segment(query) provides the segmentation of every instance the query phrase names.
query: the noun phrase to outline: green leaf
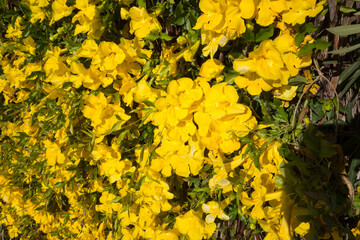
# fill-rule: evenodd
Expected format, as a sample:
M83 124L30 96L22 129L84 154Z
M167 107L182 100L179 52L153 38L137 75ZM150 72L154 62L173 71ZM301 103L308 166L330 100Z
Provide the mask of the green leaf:
M149 107L155 107L155 105L150 101L146 100L142 102L144 103L144 104Z
M165 33L160 33L157 31L152 31L152 32L148 34L145 38L147 40L154 41L160 38L161 39L167 41L168 41L172 40L172 37Z
M319 28L317 27L311 22L309 23L308 23L302 26L301 28L301 32L308 33L312 33L314 32Z
M357 69L355 73L352 75L347 84L343 89L340 94L339 97L340 98L342 98L353 84L359 79L360 75L360 69Z
M122 197L120 196L118 196L116 197L109 202L110 203L115 203L120 201Z
M263 28L256 34L255 39L256 42L260 42L268 39L273 36L274 32L274 29L272 25L267 28Z
M248 27L245 32L246 33L243 33L242 37L246 40L250 42L254 42L255 40L255 35L252 29L251 31Z
M342 36L346 36L348 35L360 33L360 24L351 24L353 25L337 26L339 27L327 28L326 30L336 35Z
M307 55L311 53L313 49L314 48L315 48L313 43L309 43L309 44L304 45L300 50L298 54L298 56L305 55Z
M276 187L282 187L286 185L286 180L282 177L278 175L276 175L275 178L275 183Z
M340 85L355 71L360 67L360 61L356 62L352 64L351 65L346 67L341 73L338 80L338 85Z
M34 25L31 23L29 24L28 24L26 28L23 30L22 35L25 39L26 38L30 36L30 34L34 31L33 27L34 29Z
M288 115L285 111L284 108L278 108L276 111L275 116L274 114L274 119L280 122L282 122L287 123L288 121Z
M31 12L31 10L27 5L23 3L20 3L18 4L22 11Z
M300 50L298 54L298 56L310 54L314 48L318 50L324 50L330 46L332 44L329 42L327 42L322 39L318 39L312 43L309 43L303 46Z
M289 82L289 85L295 86L303 84L307 82L307 79L304 77L299 75L299 76L294 77L290 79L289 78L288 84Z
M331 44L331 42L327 42L322 39L318 39L313 43L315 44L315 48L319 50L324 50L330 46Z
M305 37L305 33L301 32L299 33L295 36L295 43L297 46L301 46L300 45L303 41Z
M177 16L176 17L172 23L176 25L182 26L183 25L184 25L188 18L188 15L185 13L182 14Z
M119 127L123 121L124 120L120 120L114 124L111 129L109 133L107 134L109 135L115 131L118 130Z
M145 8L146 8L146 0L137 0L137 3L140 9L142 7Z
M321 103L317 101L315 103L312 101L310 101L310 107L313 112L312 121L313 123L317 123L319 121L324 117L325 113L322 106L322 103Z
M160 33L160 39L162 39L166 41L168 41L172 40L172 37L165 33Z
M310 23L305 24L301 26L300 31L296 36L295 39L295 43L298 47L302 43L304 39L306 34L315 32L318 28L319 27L314 26L314 24L310 22Z
M360 169L360 158L358 155L357 157L352 159L349 170L348 174L349 176L350 181L354 183L356 181L357 175L360 170L359 167Z
M360 44L358 44L348 47L346 47L341 49L330 51L329 54L342 54L350 52L355 50L359 48L360 48Z
M254 140L250 138L246 137L238 137L239 141L242 143L250 144L248 143L254 143Z
M344 13L348 13L355 12L357 11L353 8L348 7L344 6L340 6L340 11Z
M254 165L257 169L261 170L260 161L260 155L258 154L257 153L254 159Z
M117 144L121 143L124 139L126 134L130 133L129 132L129 130L124 130L126 131L121 132L118 137L116 141Z
M63 187L66 183L64 182L57 182L54 186L55 188L59 188Z

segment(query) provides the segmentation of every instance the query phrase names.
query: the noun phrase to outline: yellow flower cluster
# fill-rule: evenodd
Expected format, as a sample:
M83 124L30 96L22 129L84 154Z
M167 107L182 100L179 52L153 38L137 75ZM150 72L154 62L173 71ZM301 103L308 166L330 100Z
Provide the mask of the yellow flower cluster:
M199 79L194 81L188 78L182 78L177 80L171 81L164 96L155 101L155 106L158 110L152 114L152 121L154 125L159 127L155 141L159 141L160 146L154 150L159 156L154 163L165 176L171 176L171 168L180 176L188 177L190 173L197 175L202 167L204 160L204 147L210 150L219 151L229 154L240 148L239 136L245 136L257 127L257 122L251 113L250 109L242 104L237 104L238 96L234 87L224 83L215 85L211 87L206 81Z
M194 29L201 29L201 36L202 44L207 45L203 50L204 56L212 56L216 53L219 46L223 47L229 41L240 37L246 30L246 21L255 18L257 24L263 26L267 26L277 21L283 22L290 25L303 24L307 17L314 17L321 11L325 2L316 3L316 0L297 1L287 0L281 0L277 1L263 0L258 1L250 0L200 0L199 6L203 14L198 18Z
M289 78L298 75L300 69L311 65L311 60L310 55L298 56L299 48L295 44L294 36L287 32L285 32L273 40L268 40L261 42L258 48L250 53L248 58L236 59L233 66L236 71L244 76L237 76L234 80L236 84L239 88L246 88L251 95L257 95L264 91L269 91L275 88L280 88L280 92L286 90L280 87L287 87ZM294 96L292 98L284 100L291 100Z

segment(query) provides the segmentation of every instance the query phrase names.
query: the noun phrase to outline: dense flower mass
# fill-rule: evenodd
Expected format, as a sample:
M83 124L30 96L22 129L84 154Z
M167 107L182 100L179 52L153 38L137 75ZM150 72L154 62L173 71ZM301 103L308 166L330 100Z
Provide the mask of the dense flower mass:
M325 2L289 0L270 1L234 0L169 1L97 0L19 0L7 5L9 12L1 23L6 23L6 30L0 37L0 156L0 223L9 238L30 239L112 239L197 240L215 238L223 221L241 220L246 226L246 235L262 233L266 240L295 238L306 236L311 239L324 221L321 211L326 211L328 221L338 209L329 211L321 196L314 200L306 197L316 190L301 189L296 175L306 175L309 171L299 157L289 165L279 147L288 140L271 133L278 130L281 99L288 104L300 91L297 86L289 84L290 79L304 73L310 82L311 54L298 54L311 38L307 36L298 43L296 36L307 17L315 17L322 9ZM258 42L241 37L247 32L270 25L279 30ZM273 112L260 101L263 93L268 91L276 108ZM333 226L329 231L334 239L343 235ZM283 122L289 123L286 112ZM360 232L353 230L354 236Z
M258 1L248 0L200 0L199 6L203 14L198 18L194 29L201 29L201 36L202 44L208 45L202 50L205 56L213 56L217 51L219 46L224 47L229 41L240 37L246 30L246 20L255 19L256 23L262 26L269 26L280 19L285 23L290 25L303 24L307 17L314 17L322 10L325 0L318 3L314 0L300 1L284 0L276 1L262 0Z
M301 68L311 66L311 60L310 55L298 57L299 47L296 46L294 37L289 32L285 32L273 40L269 40L263 41L257 49L249 53L249 58L237 59L234 62L234 69L244 76L237 76L234 80L236 84L239 88L247 88L247 91L252 95L257 95L264 91L269 91L275 88L280 88L288 85L288 81L290 77L297 76Z

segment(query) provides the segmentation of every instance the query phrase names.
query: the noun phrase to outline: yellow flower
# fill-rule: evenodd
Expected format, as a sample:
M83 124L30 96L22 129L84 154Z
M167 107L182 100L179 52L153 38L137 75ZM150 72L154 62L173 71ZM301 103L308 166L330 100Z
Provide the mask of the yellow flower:
M24 26L21 26L22 18L19 16L18 16L15 21L14 26L11 24L9 24L8 29L7 27L5 38L17 39L21 38L22 34L22 30L24 29Z
M141 186L139 192L141 195L139 199L136 201L139 203L144 204L149 208L150 208L152 212L158 214L162 211L168 211L172 208L168 200L173 198L175 196L170 192L169 191L169 187L168 183L160 179L154 180L149 180L147 177L145 181Z
M278 1L274 1L262 0L259 3L258 7L259 7L258 13L256 16L256 21L259 25L263 26L267 26L273 23L275 19L279 14L281 12L286 9L287 9L286 1L282 0Z
M8 233L10 238L15 238L19 235L18 230L18 228L14 225L10 226L8 229Z
M100 171L101 175L108 177L110 184L120 180L126 173L135 171L135 167L132 167L132 163L126 159L121 159L121 153L116 149L118 145L114 144L110 147L102 143L100 143L95 145L93 150L91 154L96 162L98 162L98 167Z
M318 4L316 0L304 0L306 1L298 0L294 0L296 1L291 1L291 9L287 12L282 15L284 22L293 25L299 24L303 24L305 21L307 16L308 17L315 17L323 8L325 1L320 1Z
M77 55L78 57L93 58L98 52L98 48L99 50L98 44L94 41L96 40L90 39L86 39L82 44L81 48L78 50Z
M217 150L219 149L225 153L231 153L240 148L240 144L238 140L238 136L246 136L250 131L256 127L257 121L252 115L251 111L247 106L237 103L238 99L238 95L234 87L225 83L213 85L205 94L205 98L200 107L200 110L194 114L194 119L198 127L198 131L202 143L210 150Z
M72 21L74 22L81 19L81 18L85 18L84 17L90 21L94 19L95 15L96 8L94 4L89 3L89 0L76 0L76 2L74 6L75 7L80 10L75 16L74 16Z
M45 154L48 166L55 166L56 163L61 164L63 164L65 161L65 155L61 152L60 148L57 144L52 142L48 140L43 141L43 142L46 149L46 154Z
M30 5L37 5L39 7L45 7L49 5L49 0L29 0Z
M219 77L224 67L220 61L216 59L208 59L207 61L202 64L199 75L205 78L209 78L210 79Z
M153 124L162 127L164 126L175 127L183 121L191 121L192 114L196 109L199 105L200 101L203 96L203 92L201 88L198 83L189 78L183 78L171 81L168 86L166 96L155 101L155 106L159 111L153 114Z
M102 41L99 46L99 57L101 60L100 70L103 71L103 70L110 71L114 70L116 67L124 61L126 56L125 55L124 51L116 44L112 42L108 42Z
M3 69L5 77L5 79L2 84L3 84L5 88L6 83L6 79L11 88L17 88L26 80L26 76L25 78L23 71L17 68L12 68L9 63L8 65L4 66Z
M101 204L95 206L96 211L102 212L106 214L111 214L111 213L120 211L122 208L122 204L117 202L110 202L113 201L116 197L117 196L109 192L102 192L102 195L99 200Z
M74 7L80 10L72 19L73 23L77 21L80 23L76 25L74 35L76 35L80 33L88 33L88 37L91 38L99 39L101 37L103 30L104 32L104 28L101 24L100 13L101 10L94 4L90 4L88 0L76 0L76 5L75 3Z
M210 0L200 0L199 5L199 6L201 10L204 14L199 17L195 26L194 29L198 29L203 28L206 30L219 31L223 29L224 29L225 20L225 16L224 16L226 9L226 2L224 1Z
M352 229L351 230L353 234L356 238L357 239L359 239L360 237L360 221L358 221L357 226L356 226ZM359 191L360 190L356 191L359 192ZM358 188L359 190L359 187Z
M206 223L201 219L197 213L192 210L189 211L183 215L176 217L176 222L174 226L180 233L186 235L189 239L190 240L202 240L203 238L207 238L211 236L214 232L216 228L216 227L215 223L208 224Z
M238 59L235 60L233 65L234 69L243 75L235 77L234 81L239 88L246 88L251 95L257 95L264 91L269 91L274 88L281 88L280 92L276 90L275 94L284 99L288 99L293 98L296 90L295 87L286 86L290 77L298 75L300 68L308 66L312 63L308 56L297 57L299 49L295 44L294 37L287 32L284 32L274 40L268 40L261 42L259 48L250 53L248 58Z
M40 7L37 5L30 5L31 15L31 17L30 22L32 23L36 23L39 19L40 21L41 22L45 19L46 15L46 14L45 10Z
M310 223L306 222L302 222L299 226L296 227L294 231L298 234L302 236L306 235L308 232L310 228Z
M296 92L298 88L299 87L295 86L285 85L287 86L283 86L279 89L275 90L274 95L275 97L286 101L290 101L296 96Z
M209 164L213 165L214 173L213 177L209 180L209 188L213 191L217 188L221 188L223 193L226 193L232 190L233 186L232 188L231 182L228 179L228 173L229 169L228 164L224 164L224 161L226 161L225 155L220 152L216 152L210 151L208 155L209 155Z
M53 74L60 75L65 72L67 68L63 61L67 58L59 56L63 53L67 51L66 49L61 49L61 48L57 46L53 48L53 50L48 51L46 54L47 59L44 65L44 69L46 73L48 76Z
M196 54L197 51L199 47L200 43L200 41L197 41L195 44L186 48L185 49L183 55L184 60L188 62L192 62L195 54Z
M226 215L219 205L219 203L214 201L212 201L202 204L202 210L206 213L208 213L205 219L207 224L213 223L217 217L221 219L222 220L228 220L230 219L228 215Z
M161 26L154 14L150 14L145 10L147 9L143 8L132 7L129 12L129 15L132 20L130 22L130 33L134 33L136 37L140 39L144 38L152 31L157 30L161 30Z
M244 1L234 0L218 1L220 0L201 0L199 3L199 7L203 13L197 20L197 22L193 29L201 29L201 34L202 44L208 45L203 50L204 56L213 56L217 50L219 46L224 46L229 41L240 37L242 33L244 33L246 29L244 19L252 19L256 12L257 5L256 1L248 0Z
M198 138L196 135L189 139L186 144L172 139L167 138L165 133L161 141L161 146L154 151L160 156L152 160L151 168L156 171L160 171L165 177L171 176L171 169L174 169L177 175L185 177L189 177L190 173L197 176L204 163L204 155L203 153L204 149L199 142Z
M124 122L130 119L130 116L126 115L124 109L120 107L120 103L116 102L113 104L108 104L108 100L112 100L106 98L104 94L101 92L96 96L92 94L85 96L85 101L86 103L83 110L82 110L85 117L91 120L91 124L94 128L94 132L97 136L101 137L99 140L107 134L108 134L113 127L115 123L118 123L118 128L122 126ZM120 117L120 121L116 116Z
M93 66L90 66L90 68L86 69L83 64L75 62L71 62L70 70L73 75L70 76L69 79L73 84L74 87L77 88L81 87L81 85L92 90L96 90L99 86L103 84L100 78L100 71Z
M53 12L51 22L50 20L50 25L64 17L69 16L72 12L74 8L75 7L68 7L66 4L66 0L55 0L52 4L52 8Z
M269 91L273 88L271 85L271 81L267 81L260 77L255 73L250 72L252 73L246 73L245 76L238 76L234 78L234 81L236 85L240 88L246 88L249 94L253 95L257 95L261 93L263 91Z

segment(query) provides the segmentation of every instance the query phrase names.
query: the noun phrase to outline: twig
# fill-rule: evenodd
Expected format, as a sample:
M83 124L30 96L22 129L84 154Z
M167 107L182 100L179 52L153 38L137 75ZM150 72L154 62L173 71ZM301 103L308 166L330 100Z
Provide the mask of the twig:
M338 128L339 110L339 106L340 102L338 94L336 91L335 87L332 84L330 80L326 77L324 75L321 71L319 67L319 65L317 59L313 58L313 61L315 65L317 71L320 77L324 78L329 84L330 86L333 90L335 94L337 103L336 110L335 128L335 141L336 143L338 132Z
M297 111L300 105L301 101L303 97L311 88L314 84L320 80L320 79L318 76L314 81L310 83L306 89L304 90L299 99L296 105L293 115L291 125L291 126L294 131L295 125L295 120ZM293 132L293 136L295 140L295 136L294 134L295 134L294 132Z

